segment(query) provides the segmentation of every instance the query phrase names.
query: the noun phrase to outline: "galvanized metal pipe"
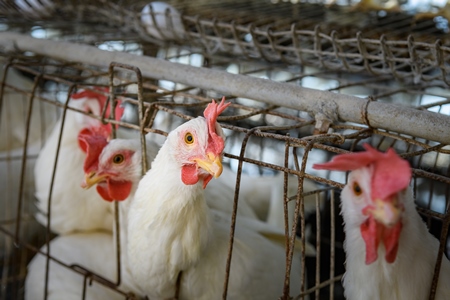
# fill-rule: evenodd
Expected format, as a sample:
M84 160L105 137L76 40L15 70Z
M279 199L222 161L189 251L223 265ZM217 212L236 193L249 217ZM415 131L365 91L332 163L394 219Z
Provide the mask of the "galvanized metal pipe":
M205 89L215 90L220 93L253 99L267 103L326 116L332 119L370 125L375 128L385 129L450 145L450 116L416 109L410 107L378 102L371 102L357 97L300 87L291 83L280 83L269 80L242 75L232 74L223 71L185 65L171 62L160 59L121 52L112 52L101 50L93 46L34 38L26 35L10 32L0 32L0 46L7 50L17 49L72 62L78 62L107 68L112 61L137 66L141 71L143 76L158 79L163 79Z

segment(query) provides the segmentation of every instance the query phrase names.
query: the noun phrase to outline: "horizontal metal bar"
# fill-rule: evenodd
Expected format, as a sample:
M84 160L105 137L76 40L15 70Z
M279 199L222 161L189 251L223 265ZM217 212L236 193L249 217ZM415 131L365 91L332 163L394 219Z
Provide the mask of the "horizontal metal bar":
M80 62L92 65L106 67L113 61L139 67L143 75L150 78L167 80L205 89L215 90L220 93L253 99L267 103L286 107L315 114L320 113L332 118L336 116L339 120L357 123L435 141L446 144L450 144L450 116L408 107L373 101L368 104L367 99L341 94L300 87L291 83L280 83L269 80L242 75L228 73L223 71L185 65L145 56L138 56L130 53L104 51L92 46L76 44L67 42L36 39L29 36L10 32L0 32L0 45L6 50L15 50L28 51L58 59L75 62Z

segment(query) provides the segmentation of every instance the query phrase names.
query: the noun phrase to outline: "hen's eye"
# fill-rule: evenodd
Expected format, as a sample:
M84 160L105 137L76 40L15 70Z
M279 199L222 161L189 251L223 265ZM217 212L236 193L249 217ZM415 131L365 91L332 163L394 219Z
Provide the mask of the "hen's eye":
M121 164L124 160L124 156L122 154L118 154L114 156L112 160L114 164Z
M353 185L353 191L356 196L358 196L362 194L362 190L358 183L356 182L354 182Z
M184 139L186 144L190 144L194 143L194 139L193 135L190 132L186 133L186 134Z

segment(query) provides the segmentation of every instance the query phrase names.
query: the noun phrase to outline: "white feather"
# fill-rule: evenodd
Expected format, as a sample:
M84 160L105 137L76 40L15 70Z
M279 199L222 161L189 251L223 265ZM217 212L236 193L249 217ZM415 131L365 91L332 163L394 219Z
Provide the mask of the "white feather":
M428 299L437 256L439 249L439 241L429 233L425 224L416 211L413 196L410 188L405 192L399 194L399 201L404 204L405 209L402 220L403 227L401 232L396 260L390 265L384 258L385 252L384 247L381 243L378 252L378 259L370 265L365 265L365 244L360 233L360 226L366 217L361 214L361 205L355 198L350 188L351 184L347 184L343 190L341 195L342 213L345 224L344 228L346 236L344 247L346 254L346 272L343 282L347 299L352 300L366 299L371 300L381 300L388 299L393 300ZM442 262L435 300L441 300L450 299L450 263L444 255ZM366 195L371 195L371 185L372 169L366 167L350 172L348 183L352 183L356 179Z
M85 155L79 147L77 137L80 130L85 127L100 125L99 121L71 110L67 110L65 118L54 182L51 197L51 230L56 233L63 234L76 231L82 231L98 229L111 230L112 218L112 204L102 200L94 190L84 190L80 186L84 178L83 168L82 168ZM46 227L52 175L57 152L57 148L61 127L62 118L57 123L46 143L40 152L34 169L37 205L40 212L36 215L37 220ZM69 102L71 107L82 109L84 105L89 105L94 114L100 115L100 105L96 100L84 99Z
M116 277L116 271L115 264L105 263L106 262L115 260L115 253L111 251L113 240L110 233L98 232L92 232L88 233L76 233L57 237L50 242L50 252L51 256L68 265L76 264L82 266L111 281L115 281ZM49 268L48 295L49 300L58 300L62 299L73 300L78 300L82 298L84 276L51 260ZM46 263L46 256L42 254L38 253L33 258L28 266L28 273L25 282L25 300L37 300L44 299ZM86 295L85 299L93 300L116 299L123 299L126 297L94 281L91 286L87 281ZM40 250L46 253L48 248L44 246Z
M174 147L178 141L177 136L180 129L188 127L199 133L200 143L205 143L206 125L205 120L200 117L184 124L171 133L152 164L151 168L140 182L128 214L128 259L133 277L150 299L165 299L174 296L177 277L182 270L181 299L216 299L221 298L228 246L229 226L219 222L215 222L206 204L201 184L189 185L182 183L180 174L181 168L174 160ZM236 230L230 278L229 293L230 299L275 299L281 295L285 270L285 249L269 241L259 234L239 226ZM298 258L294 258L291 281L293 294L298 294L300 285L299 266L300 262Z
M122 282L121 287L125 289L133 292L137 295L144 296L144 292L137 286L131 276L131 271L127 260L128 258L127 252L128 236L127 227L128 229L128 215L129 207L133 198L137 188L137 184L142 176L142 151L140 139L115 139L110 141L99 156L99 168L109 164L107 160L117 153L126 150L134 151L132 157L132 161L127 167L124 174L123 168L117 171L121 173L121 178L126 178L133 182L132 189L128 198L120 202L119 203L119 220L121 259L121 274ZM154 142L151 134L147 134L146 137L147 161L149 165L154 158L159 148ZM117 245L117 241L114 239L114 254L116 251ZM114 221L113 229L114 237L115 235L116 225ZM110 262L115 262L116 258Z
M283 189L284 183L284 174L281 173L275 176L252 176L242 173L241 176L238 207L238 214L242 216L257 219L275 226L284 231ZM231 168L224 166L222 174L219 178L210 182L205 192L205 197L209 207L216 210L232 214L237 174ZM316 195L309 195L304 198L305 216L316 211ZM288 178L288 197L297 194L298 181L297 177L289 175ZM312 181L305 179L303 187L304 194L318 189L318 186ZM289 227L291 229L294 217L295 201L291 200L288 204ZM160 135L155 135L150 138L156 142L152 146L158 148L153 150L154 152L160 148L155 145L163 144L164 141L160 142ZM324 193L319 194L319 206L322 207L324 200Z
M116 166L116 169L109 169L110 172L120 174L120 179L125 179L132 182L132 190L128 198L119 204L120 210L120 214L125 219L120 221L125 228L129 205L132 200L139 181L142 178L141 173L142 160L140 139L114 139L104 148L99 158L99 166L115 167L109 161L115 154L122 153L126 151L130 151L134 153L131 158L131 164ZM234 192L234 188L230 186L229 179L236 176L230 169L225 167L223 173L227 173L226 179L219 178L211 182L205 192L205 196L208 207L214 211L214 216L216 220L230 221L233 208ZM283 218L283 224L274 224L267 222L260 221L246 201L240 201L237 210L237 222L243 226L247 227L264 235L275 239L284 243L284 223L282 207L282 203L278 193L275 193L276 205L281 207L281 210L277 208L280 216L275 216L282 220ZM147 161L149 166L151 161L156 157L159 147L154 141L154 136L151 134L146 134ZM306 255L311 256L315 256L315 248L307 242L306 247ZM279 191L274 183L271 184L275 191ZM299 246L297 250L302 251ZM245 195L248 197L255 195ZM293 216L290 217L292 222ZM121 233L123 237L125 233Z

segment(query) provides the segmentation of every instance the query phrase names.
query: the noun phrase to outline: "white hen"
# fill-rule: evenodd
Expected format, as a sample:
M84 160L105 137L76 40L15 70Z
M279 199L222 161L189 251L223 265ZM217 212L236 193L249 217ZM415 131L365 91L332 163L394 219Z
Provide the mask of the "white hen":
M104 181L104 183L97 186L97 191L106 201L132 199L138 183L142 176L142 156L140 139L117 139L111 140L106 146L106 140L100 136L95 136L95 132L87 141L91 146L86 158L91 161L85 167L85 186L88 188L97 183ZM234 191L228 182L217 180L210 183L211 188L205 191L206 199L207 203L210 208L230 214L233 209L233 199ZM153 140L149 133L146 138L147 160L149 167L160 148ZM257 218L252 208L245 202L241 201L238 206L238 215L253 219Z
M225 265L228 249L229 225L218 222L211 216L205 201L203 189L213 177L218 177L222 171L221 158L224 145L224 138L221 128L216 122L216 118L226 107L223 102L219 105L211 103L205 111L206 118L199 117L184 124L171 132L152 164L151 168L140 182L134 198L130 206L128 225L128 259L133 277L150 299L166 299L174 296L177 279L181 271L180 299L221 299L225 274ZM228 294L231 299L275 299L282 294L285 269L285 250L257 233L239 226L236 230ZM298 294L300 289L299 259L294 257L291 285L293 293Z
M113 240L110 233L96 232L90 232L88 233L75 233L57 237L50 242L50 250L51 256L68 265L77 265L85 267L90 271L111 281L115 281L116 271L115 264L109 263L115 260L115 253L111 251ZM48 300L77 300L82 299L84 276L53 261L51 261L49 267L48 292ZM44 299L45 285L46 255L38 253L33 258L28 267L28 271L25 283L25 300L35 300ZM93 280L92 286L87 285L85 299L93 300L116 299L125 299L125 297L117 292ZM47 252L47 247L45 246L40 249L45 253Z
M122 277L125 286L137 294L142 294L129 278L129 267L127 263L127 227L129 206L133 198L140 179L142 178L142 156L140 140L134 139L129 140L115 139L107 143L104 136L86 136L85 140L89 145L86 159L89 163L85 164L85 178L84 187L89 188L97 183L97 190L104 200L108 201L117 200L121 201L119 205L121 250L122 268L123 272ZM255 219L252 214L246 215L246 210L239 209L246 206L244 202L238 209L237 226L249 228L262 234L272 240L284 244L284 231L276 227ZM233 206L232 197L226 198L231 193L227 191L223 194L207 193L215 187L211 187L205 191L208 206L212 201L212 206L219 201L225 203L218 206L226 209L221 211L213 209L212 213L216 222L220 222L229 225L230 215ZM146 138L147 159L148 163L153 160L159 148L150 138ZM315 255L315 250L310 244L306 244L306 255ZM296 241L296 249L301 250L300 241Z
M362 299L375 300L387 299L394 300L428 299L437 256L439 249L439 241L429 233L425 224L416 210L411 189L408 187L412 173L408 162L399 157L392 148L385 153L379 152L366 144L364 152L336 155L331 162L314 165L315 169L323 169L345 171L351 170L347 183L341 194L342 213L345 224L344 228L346 236L344 247L346 254L346 273L343 280L346 298L350 300L358 300ZM442 261L435 299L439 300L450 299L450 262L444 257Z
M138 295L143 295L143 292L135 284L131 277L128 263L127 262L127 227L129 206L134 195L137 185L142 176L142 155L140 139L116 139L112 140L108 143L104 136L94 134L84 137L84 141L88 145L86 158L84 166L85 175L85 179L82 185L85 189L97 184L96 190L102 198L107 201L111 201L115 200L120 201L119 206L120 243L121 255L121 278L122 282L121 287ZM159 147L150 139L146 138L147 156L147 161L150 163L156 155ZM117 228L114 223L113 232Z
M101 121L68 109L66 113L53 185L51 186L52 175L57 152L58 141L60 134L62 119L57 122L49 138L39 154L35 167L35 179L37 206L40 212L36 216L37 220L46 227L50 192L52 189L51 200L51 220L50 229L56 233L62 234L75 231L83 231L97 229L111 230L112 219L111 204L101 200L95 191L87 191L79 188L84 176L82 168L85 154L79 146L78 136L81 130L87 128L97 128L102 126ZM107 97L97 92L85 90L73 95L68 106L100 116ZM117 105L116 118L120 119L122 111Z
M97 190L104 200L110 201L115 200L121 201L120 206L120 220L122 241L126 241L126 234L128 210L142 175L142 152L140 140L134 139L129 140L121 139L113 139L108 144L104 137L93 135L85 139L89 145L86 159L89 163L85 165L85 177L84 188L90 188L97 183ZM212 209L216 220L228 223L231 217L233 202L232 190L224 184L225 188L216 191L216 185L210 184L210 188L205 190L205 196L208 207ZM237 214L239 216L237 221L240 225L249 228L284 244L284 231L278 227L258 220L246 202L241 202L238 207ZM149 134L146 139L147 161L152 162L160 148L154 143ZM315 249L307 243L306 254L311 256L315 254ZM296 249L301 249L299 240ZM125 242L122 247L124 250Z

